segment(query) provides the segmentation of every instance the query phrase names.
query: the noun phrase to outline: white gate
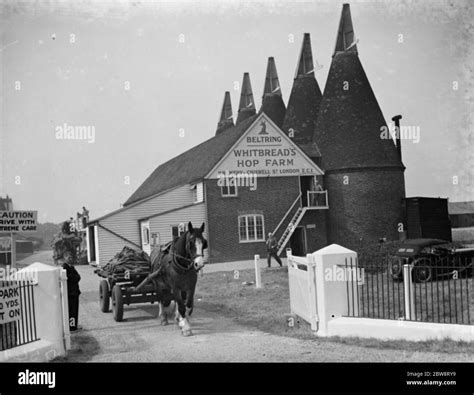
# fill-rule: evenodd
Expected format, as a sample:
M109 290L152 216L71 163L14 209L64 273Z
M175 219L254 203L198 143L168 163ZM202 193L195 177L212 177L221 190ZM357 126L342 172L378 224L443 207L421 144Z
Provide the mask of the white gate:
M287 260L289 281L290 303L291 314L295 314L310 323L312 330L317 330L318 316L317 310L315 265L313 256L309 254L305 257L300 257L294 256L290 253L287 253Z

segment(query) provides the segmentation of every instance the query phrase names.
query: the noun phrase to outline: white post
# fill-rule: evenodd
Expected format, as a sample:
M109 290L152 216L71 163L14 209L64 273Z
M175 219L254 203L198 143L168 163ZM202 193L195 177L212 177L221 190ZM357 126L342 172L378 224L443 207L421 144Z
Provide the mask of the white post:
M318 322L319 320L317 308L316 280L316 272L315 268L316 264L315 260L312 254L307 254L306 256L308 265L307 268L307 273L309 298L310 318L310 323L312 331L318 331Z
M415 305L413 285L412 279L411 266L410 264L403 264L403 276L404 288L405 310L405 319L410 320L414 318Z
M255 268L256 287L256 288L260 288L262 287L261 283L261 279L260 262L260 256L257 254L254 256Z
M38 284L34 288L33 294L37 335L43 341L47 341L55 351L54 355L65 355L65 325L69 325L69 316L65 324L64 320L64 309L61 292L62 276L62 269L37 262L17 272L21 275L28 275L32 276L37 274ZM64 292L67 299L67 282ZM68 315L68 309L65 312Z
M69 324L69 313L68 298L67 277L66 270L62 269L60 273L60 280L61 284L60 285L61 301L63 324L65 349L67 350L71 349L70 329Z
M337 275L338 271L343 270L345 274L345 265L346 259L356 261L357 257L357 253L336 244L332 244L313 253L313 258L316 265L315 269L316 285L316 296L317 310L319 321L318 336L330 336L329 327L329 321L349 314L348 301L352 302L350 293L348 290L347 278L339 279ZM358 311L358 300L354 300L354 311Z

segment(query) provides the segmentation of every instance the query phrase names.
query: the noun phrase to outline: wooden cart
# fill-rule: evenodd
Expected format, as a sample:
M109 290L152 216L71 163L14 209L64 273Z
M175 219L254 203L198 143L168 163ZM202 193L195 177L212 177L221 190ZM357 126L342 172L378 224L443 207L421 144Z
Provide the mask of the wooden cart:
M100 308L102 312L109 312L110 308L110 299L112 302L112 308L114 320L118 322L123 321L123 306L126 305L141 303L154 303L158 299L152 283L141 288L140 292L135 292L130 289L136 287L147 277L149 273L132 274L126 272L122 274L112 274L99 270L94 271L102 278L99 288L99 298Z

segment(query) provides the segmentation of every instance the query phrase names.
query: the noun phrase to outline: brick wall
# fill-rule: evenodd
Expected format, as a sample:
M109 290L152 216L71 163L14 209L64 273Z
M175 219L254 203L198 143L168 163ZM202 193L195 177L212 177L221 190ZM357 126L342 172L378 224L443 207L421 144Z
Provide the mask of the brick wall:
M362 172L342 172L326 174L325 179L325 185L328 191L329 208L328 217L329 224L328 231L328 243L336 243L348 248L357 249L361 237L363 242L375 242L384 237L390 240L398 240L398 223L403 222L402 200L405 196L404 176L402 170L389 170L375 169ZM344 185L344 176L348 176L349 185Z
M328 210L309 210L306 212L299 225L305 227L306 229L307 253L312 253L328 245L327 234L327 223L326 219ZM308 229L308 224L310 227ZM315 225L315 227L310 226Z
M240 243L238 231L238 216L242 214L259 213L264 214L264 226L265 236L276 227L299 193L299 177L271 177L258 179L256 191L250 191L248 187L238 187L238 197L221 197L221 192L216 180L206 180L205 185L206 201L208 213L209 257L209 263L253 259L254 255L259 253L262 257L266 256L265 242Z

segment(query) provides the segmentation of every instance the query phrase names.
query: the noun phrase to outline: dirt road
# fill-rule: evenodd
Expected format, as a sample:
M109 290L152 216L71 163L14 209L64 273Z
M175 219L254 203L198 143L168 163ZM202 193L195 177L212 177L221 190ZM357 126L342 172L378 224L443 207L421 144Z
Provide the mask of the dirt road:
M398 361L402 362L443 361L472 361L472 355L464 354L430 353L360 347L325 341L311 340L303 340L271 334L238 324L232 320L200 309L197 301L191 321L194 333L192 337L183 337L175 324L160 326L157 317L158 306L149 304L125 306L123 322L115 322L111 313L103 313L99 310L98 295L99 277L93 273L93 268L88 266L77 266L82 278L80 283L82 294L80 298L80 314L79 323L84 329L72 335L73 347L65 361L122 362L180 362L184 361L229 362L380 362ZM42 252L28 258L28 262L40 261L46 263L51 263L51 252Z

